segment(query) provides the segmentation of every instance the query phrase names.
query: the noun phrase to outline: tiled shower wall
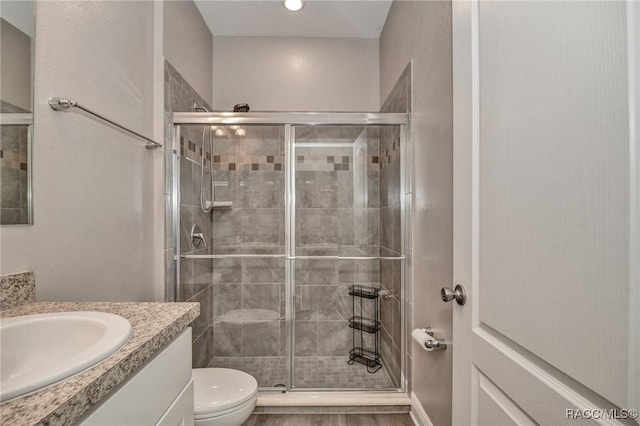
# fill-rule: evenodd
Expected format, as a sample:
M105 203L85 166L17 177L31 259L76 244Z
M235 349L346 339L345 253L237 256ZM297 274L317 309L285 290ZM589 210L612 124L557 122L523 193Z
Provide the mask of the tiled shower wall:
M300 127L296 129L296 256L379 256L379 129L375 127L337 127ZM321 356L347 356L353 345L353 330L348 327L348 320L354 313L348 286L355 284L379 285L379 261L325 260L296 260L295 353L296 357L318 357L305 360L307 365L322 361ZM373 311L371 301L365 299L364 314L369 317ZM372 348L372 336L366 335L365 347ZM305 147L306 143L320 144L320 147ZM358 313L361 300L356 299L356 310ZM313 388L313 382L303 384Z
M295 160L295 227L296 255L333 256L360 256L399 255L400 230L399 213L399 132L391 135L385 127L339 126L297 126ZM215 131L213 152L201 151L203 126L182 126L180 146L181 252L248 255L253 254L280 255L285 254L285 146L283 126L218 126L205 132ZM288 337L285 320L285 261L281 258L235 258L219 259L182 259L180 300L200 301L202 314L194 328L194 367L216 365L250 369L253 364L279 366L286 355ZM352 284L380 285L386 278L388 289L400 299L400 261L357 260L301 259L295 263L295 346L297 387L317 387L327 361L345 363L353 343L353 330L347 326L354 307L348 288ZM399 332L393 328L401 324L400 303L391 299L379 302L385 327L380 335L389 348L384 362L395 382L399 384ZM169 107L189 111L194 101L203 102L167 63ZM209 161L214 169L215 202L226 203L209 214L202 213L199 204L202 154L205 159L204 181L209 182ZM208 250L192 248L188 235L193 223L198 223L208 238ZM271 383L260 383L268 387L287 380L278 367ZM362 309L367 317L372 314L372 302L366 300ZM364 347L372 349L374 336L368 335ZM171 267L172 249L167 247L167 264ZM170 216L170 189L168 185L167 208ZM381 146L381 136L389 139L388 145ZM206 183L206 199L210 199L209 187ZM356 299L356 311L360 309L360 300ZM388 342L397 342L395 348Z
M378 256L380 252L380 168L379 127L296 127L295 179L296 255L335 256ZM214 158L216 201L232 202L231 208L214 210L213 231L213 249L216 254L283 254L285 241L284 204L284 144L282 127L244 127L246 135L238 138L234 129L223 127L224 135L215 139ZM283 259L215 259L214 264L214 365L232 365L243 369L242 359L246 359L247 368L256 362L255 357L274 357L273 365L279 365L274 359L286 356L285 298L285 273ZM319 385L306 377L307 371L322 375L321 367L328 357L347 357L353 344L348 320L354 313L348 286L355 283L380 285L380 262L327 259L296 260L295 271L295 355L305 368L297 371L297 387L314 387ZM370 315L372 305L366 302L364 314ZM365 344L371 349L372 341L370 337Z
M284 135L282 126L251 126L238 129L219 125L218 130L223 133L215 137L213 164L216 202L231 202L231 207L215 209L213 213L213 251L217 254L262 254L267 255L284 254L285 234L284 187L285 183L284 162ZM228 258L214 260L213 271L214 303L213 307L214 337L213 349L215 358L258 357L285 357L286 340L285 313L285 264L283 258Z
M381 148L380 195L381 217L381 237L380 248L382 256L400 256L402 251L401 204L402 200L401 192L400 129L395 127L382 127L380 140ZM394 296L381 300L381 323L382 357L392 377L399 377L401 368L401 306L402 278L400 261L393 260L381 261L381 285ZM384 113L411 113L411 70L409 65L398 80L392 91L380 110Z
M213 262L209 259L183 259L180 263L180 275L181 289L180 294L175 295L175 263L172 259L176 252L173 224L172 196L173 190L172 184L173 168L171 112L192 112L194 103L211 109L171 64L165 61L165 174L166 178L165 187L165 288L168 301L187 301L200 302L200 315L193 324L193 368L207 367L213 355L213 321L212 317L213 289ZM182 126L179 144L180 154L180 247L182 253L202 254L207 252L204 247L194 247L190 239L190 232L193 224L199 225L207 240L207 246L211 245L212 226L210 213L204 213L200 207L200 177L202 156L205 156L205 168L204 183L211 179L207 176L211 154L206 150L202 152L202 135L203 127ZM205 190L210 189L205 183Z

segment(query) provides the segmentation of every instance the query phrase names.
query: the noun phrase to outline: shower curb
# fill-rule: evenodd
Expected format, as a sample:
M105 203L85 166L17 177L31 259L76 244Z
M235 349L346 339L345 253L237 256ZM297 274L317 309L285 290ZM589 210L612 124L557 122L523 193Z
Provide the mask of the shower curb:
M274 414L311 414L315 413L332 414L342 414L346 413L357 414L380 413L409 413L411 409L411 400L408 395L400 393L383 393L385 392L366 394L358 393L334 392L285 393L263 392L258 395L257 405L253 413Z

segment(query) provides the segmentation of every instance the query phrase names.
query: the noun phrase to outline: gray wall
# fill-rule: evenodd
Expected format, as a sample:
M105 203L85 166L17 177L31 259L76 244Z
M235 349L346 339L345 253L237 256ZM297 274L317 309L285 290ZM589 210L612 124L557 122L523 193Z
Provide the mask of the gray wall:
M238 102L248 102L255 111L377 111L379 106L378 85L378 42L374 39L321 38L305 37L215 37L214 62L213 72L215 92L214 107L219 110L229 110Z
M2 228L2 274L33 269L38 277L37 300L137 301L154 299L154 194L154 160L162 151L148 151L140 141L80 114L53 112L45 101L53 95L70 97L143 134L153 134L154 78L154 4L146 2L38 2L36 9L35 81L34 194L34 226Z
M452 305L440 302L439 291L442 286L451 285L452 275L452 103L451 2L398 1L393 3L380 39L380 97L385 100L407 64L413 59L413 85L414 192L412 201L413 223L413 290L412 327L432 326L437 335L448 340L452 339ZM451 393L452 351L426 353L413 344L411 372L414 392L435 426L451 424Z
M165 57L194 89L208 104L212 104L213 92L212 68L213 64L213 38L210 31L193 1L163 1L163 49Z

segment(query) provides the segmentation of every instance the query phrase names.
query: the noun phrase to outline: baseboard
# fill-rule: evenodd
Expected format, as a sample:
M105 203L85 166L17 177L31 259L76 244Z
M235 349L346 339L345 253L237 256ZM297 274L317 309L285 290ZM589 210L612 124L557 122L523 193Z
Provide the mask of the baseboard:
M411 396L411 407L410 416L412 420L416 426L433 426L431 421L414 393L412 391Z

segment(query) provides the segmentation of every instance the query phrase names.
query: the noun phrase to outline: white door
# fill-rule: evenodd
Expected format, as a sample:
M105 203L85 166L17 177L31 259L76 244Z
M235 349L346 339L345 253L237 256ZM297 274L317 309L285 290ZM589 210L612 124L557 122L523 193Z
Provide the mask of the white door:
M639 336L640 200L639 60L640 4L633 2L482 2L453 1L454 106L454 283L464 285L469 296L465 306L454 305L453 425L624 423L636 424L639 420L593 418L610 416L616 412L579 411L589 409L617 409L620 418L640 408Z

